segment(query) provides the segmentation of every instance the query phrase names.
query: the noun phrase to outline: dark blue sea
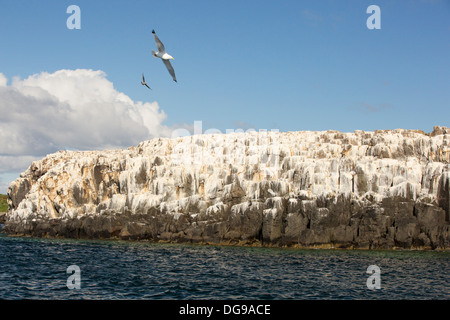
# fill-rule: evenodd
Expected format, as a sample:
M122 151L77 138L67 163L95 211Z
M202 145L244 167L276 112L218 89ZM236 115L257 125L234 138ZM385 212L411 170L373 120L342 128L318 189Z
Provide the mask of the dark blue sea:
M450 296L450 252L418 251L313 250L169 244L159 244L143 242L62 240L6 237L0 234L0 299L12 300L21 299L80 299L99 300L122 299L227 299L284 300L288 299L307 300L399 299L448 300ZM368 289L367 281L371 274L367 273L367 267L377 265L380 289ZM80 272L77 281L79 288L68 289L68 278L74 276L67 268L73 265L77 266Z

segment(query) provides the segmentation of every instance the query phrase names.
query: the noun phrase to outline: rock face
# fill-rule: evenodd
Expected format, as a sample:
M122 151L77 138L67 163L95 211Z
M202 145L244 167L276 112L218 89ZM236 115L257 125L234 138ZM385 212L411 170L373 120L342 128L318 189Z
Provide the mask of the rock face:
M150 140L125 150L89 152L58 152L32 164L9 188L9 209L3 231L7 233L57 237L142 239L218 243L253 243L266 245L358 247L367 248L450 248L449 198L450 170L450 128L436 127L432 133L404 129L367 132L342 133L335 131L311 132L256 132L198 135L170 139L162 138Z

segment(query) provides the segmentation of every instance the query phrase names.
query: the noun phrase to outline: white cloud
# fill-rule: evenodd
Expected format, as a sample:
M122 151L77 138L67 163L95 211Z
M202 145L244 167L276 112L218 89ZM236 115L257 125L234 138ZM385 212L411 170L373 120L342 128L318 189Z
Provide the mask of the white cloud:
M18 155L8 156L1 156L0 154L0 174L7 173L16 172L20 172L24 171L24 169L28 168L31 163L42 158L41 156L24 155L22 156Z
M53 73L42 72L31 76L24 80L14 79L8 87L6 77L0 73L0 172L17 171L25 170L32 160L41 158L46 154L65 149L98 149L127 147L158 136L170 136L172 129L162 124L167 115L161 110L157 102L135 102L123 93L116 91L104 72L82 69L76 70L60 70Z
M0 74L0 87L3 87L7 85L7 79L1 72Z

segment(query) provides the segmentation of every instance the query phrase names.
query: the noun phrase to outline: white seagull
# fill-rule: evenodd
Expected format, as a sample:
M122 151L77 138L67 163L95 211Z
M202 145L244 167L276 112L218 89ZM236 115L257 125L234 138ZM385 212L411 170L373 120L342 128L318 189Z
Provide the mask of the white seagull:
M142 74L142 79L141 84L146 86L147 88L151 89L147 84L145 81L144 74Z
M170 62L171 58L173 60L174 58L165 51L165 48L163 44L157 36L154 30L152 30L153 35L157 46L158 52L153 51L152 49L152 55L157 58L161 58L166 67L171 75L174 81L177 82L174 70Z

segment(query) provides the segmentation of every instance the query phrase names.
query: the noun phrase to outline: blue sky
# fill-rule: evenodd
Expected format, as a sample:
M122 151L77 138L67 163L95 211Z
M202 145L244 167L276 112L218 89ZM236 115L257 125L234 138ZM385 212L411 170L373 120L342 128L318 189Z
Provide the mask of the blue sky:
M83 69L102 70L118 92L122 92L134 101L156 102L166 115L164 122L166 126L191 125L197 120L203 121L203 129L216 128L224 132L228 129L247 128L287 131L333 129L343 131L407 128L430 132L435 125L450 126L450 0L356 1L352 0L292 1L235 0L227 1L81 1L20 1L0 0L0 27L1 31L0 71L11 85L13 77L21 79L43 72L52 73L62 69ZM163 64L151 56L151 49L156 49L151 32L154 28L168 51L176 59L172 62L179 82L173 82ZM73 3L81 8L81 30L68 30L66 8ZM381 30L369 30L366 25L368 5L377 4L381 10ZM152 91L140 85L141 72L145 74ZM18 172L11 171L0 174L4 183ZM6 101L0 101L0 106L7 110Z

